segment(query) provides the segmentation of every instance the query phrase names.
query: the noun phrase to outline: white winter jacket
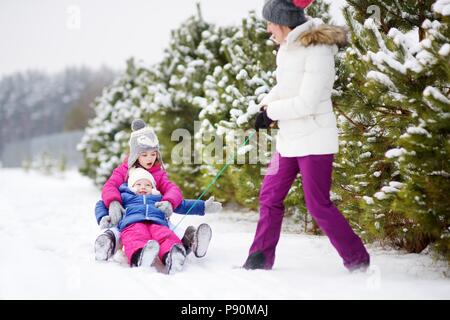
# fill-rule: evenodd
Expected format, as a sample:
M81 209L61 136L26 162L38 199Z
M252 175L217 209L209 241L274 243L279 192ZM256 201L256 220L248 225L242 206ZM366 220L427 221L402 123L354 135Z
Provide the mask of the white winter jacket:
M278 121L279 132L277 138L276 149L283 157L293 157L317 154L332 154L338 152L338 134L335 115L332 108L331 96L335 75L334 56L337 52L337 44L342 45L346 40L346 34L343 28L323 24L320 19L312 19L292 30L280 46L276 59L277 64L276 75L277 83L265 98L261 101L260 105L267 105L267 115L273 120Z

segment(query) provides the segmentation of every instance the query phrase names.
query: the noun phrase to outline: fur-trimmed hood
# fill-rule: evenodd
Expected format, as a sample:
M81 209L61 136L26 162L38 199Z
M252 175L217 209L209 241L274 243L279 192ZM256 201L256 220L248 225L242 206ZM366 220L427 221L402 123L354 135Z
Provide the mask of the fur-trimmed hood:
M336 45L340 47L346 46L348 44L347 33L347 29L344 27L325 24L320 19L314 18L299 26L292 30L288 35L286 42L291 43L298 42L305 47L313 45L323 44L330 45Z
M333 45L335 44L339 47L343 47L348 44L347 33L347 28L343 27L324 24L313 28L307 31L302 33L298 38L298 40L303 46L307 46L321 44Z

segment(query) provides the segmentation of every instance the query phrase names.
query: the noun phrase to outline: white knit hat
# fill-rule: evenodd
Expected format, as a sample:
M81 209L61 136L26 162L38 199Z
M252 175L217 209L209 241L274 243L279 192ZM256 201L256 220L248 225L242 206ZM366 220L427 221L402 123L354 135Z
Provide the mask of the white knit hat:
M152 194L160 194L156 187L156 182L152 174L146 170L142 168L132 168L130 169L129 170L128 187L134 192L136 192L136 188L135 190L134 185L138 180L145 179L150 181L152 185Z

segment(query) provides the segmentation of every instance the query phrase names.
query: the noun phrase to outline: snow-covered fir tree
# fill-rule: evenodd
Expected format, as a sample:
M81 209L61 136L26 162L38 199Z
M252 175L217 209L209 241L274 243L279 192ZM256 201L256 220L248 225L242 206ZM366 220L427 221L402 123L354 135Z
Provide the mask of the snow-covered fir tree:
M198 114L204 106L205 87L204 82L207 75L212 73L215 67L223 63L219 54L220 42L220 34L215 26L204 21L199 8L197 15L190 18L177 29L173 31L169 47L165 52L165 56L159 67L164 74L167 84L167 90L171 102L164 108L160 108L157 114L159 125L157 132L160 140L170 177L176 181L182 189L185 197L196 197L202 192L197 182L201 165L194 163L194 152L193 143L195 126L194 122L198 120ZM171 163L171 155L173 148L180 142L189 143L191 152L190 159L181 163ZM172 134L178 129L188 130L189 135L173 141Z
M134 118L143 118L149 121L149 115L155 113L160 107L164 107L170 104L170 98L167 93L163 75L156 67L151 67L131 59L127 61L126 72L110 86L104 89L102 95L98 98L94 107L96 116L91 120L78 147L84 157L84 165L79 169L82 173L94 179L95 184L102 185L111 174L113 169L124 160L128 147L129 134L131 130L130 125ZM157 123L150 123L156 126Z
M431 19L426 19L421 26L424 31L424 37L421 43L421 47L416 55L422 66L421 89L423 89L420 104L413 103L413 117L407 129L400 137L397 147L402 151L399 160L400 172L404 178L404 183L393 204L394 210L417 222L417 226L434 245L438 251L445 255L450 261L450 201L447 194L450 189L450 89L449 81L450 77L450 1L438 1L431 7L434 15Z
M375 1L380 9L379 19L367 17L368 1L347 1L351 6L346 8L344 14L351 32L352 47L348 48L341 62L335 104L339 116L341 133L341 148L336 164L336 180L339 186L337 190L345 213L367 239L381 239L412 252L419 252L438 238L436 228L443 232L449 227L448 212L434 213L432 201L425 203L428 213L418 212L416 207L430 191L438 201L446 202L443 190L438 187L416 181L420 174L428 183L435 175L424 176L423 166L432 169L427 172L448 172L448 161L442 160L438 167L429 165L437 158L431 151L448 149L448 94L448 54L444 49L448 43L448 21L431 9L434 1L403 1ZM422 157L417 157L419 145L428 151L421 152ZM417 195L413 191L422 188ZM417 139L426 139L417 144ZM440 160L447 156L440 154ZM444 173L435 177L445 177ZM417 202L413 207L409 202ZM434 221L430 229L430 219ZM433 105L440 102L439 108Z
M331 2L329 2L322 0L318 0L314 1L309 5L305 8L305 13L309 16L317 18L319 18L325 23L333 23L332 18L330 12L330 6Z

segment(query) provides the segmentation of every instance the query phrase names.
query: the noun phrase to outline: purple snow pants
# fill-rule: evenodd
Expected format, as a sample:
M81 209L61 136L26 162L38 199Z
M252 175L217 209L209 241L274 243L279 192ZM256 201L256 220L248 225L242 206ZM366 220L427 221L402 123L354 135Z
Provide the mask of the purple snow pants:
M327 236L343 260L345 267L351 269L363 263L369 263L370 258L360 238L354 233L349 224L330 199L333 155L311 155L300 157L283 157L277 152L275 152L263 181L259 197L260 203L260 215L254 240L249 252L250 254L259 251L263 252L266 258L265 269L271 269L275 259L275 250L280 237L281 228L284 211L284 200L299 171L301 172L306 205L307 208L320 228Z

